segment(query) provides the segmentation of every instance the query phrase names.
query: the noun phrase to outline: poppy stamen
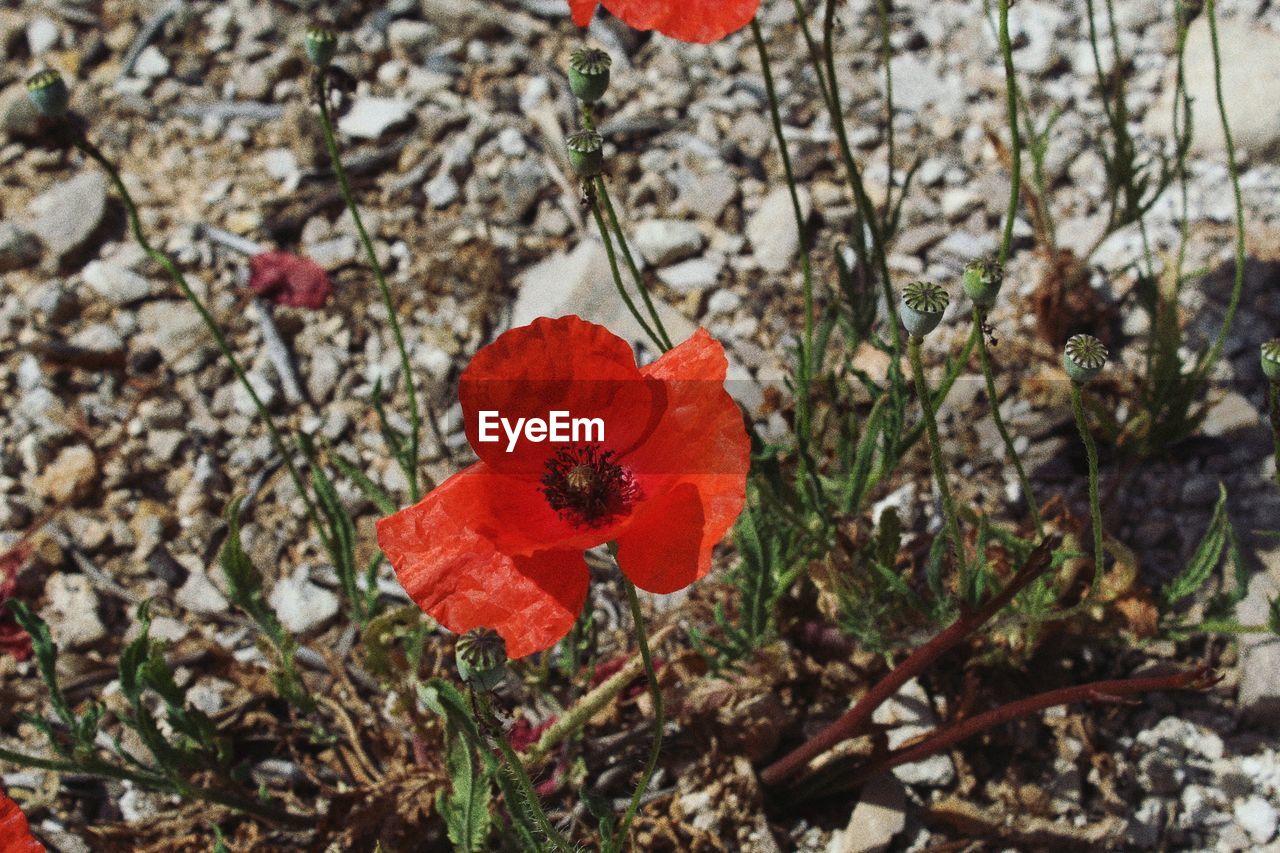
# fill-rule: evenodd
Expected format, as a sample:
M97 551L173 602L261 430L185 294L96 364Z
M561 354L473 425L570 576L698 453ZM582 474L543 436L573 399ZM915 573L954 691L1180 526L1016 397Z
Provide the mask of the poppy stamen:
M575 526L592 528L602 526L628 511L640 496L639 489L630 471L615 462L613 451L603 451L594 445L561 449L548 460L541 482L549 504L561 517Z

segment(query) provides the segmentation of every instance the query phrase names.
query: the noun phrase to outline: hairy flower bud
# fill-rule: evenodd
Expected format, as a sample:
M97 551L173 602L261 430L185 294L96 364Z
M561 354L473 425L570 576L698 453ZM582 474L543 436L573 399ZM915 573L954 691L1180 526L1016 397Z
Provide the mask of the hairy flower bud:
M935 282L925 281L916 281L909 284L903 289L900 311L902 323L913 338L922 338L938 326L949 303L949 297L943 288Z
M499 634L489 628L476 628L466 632L458 639L455 650L456 664L460 678L479 690L491 690L500 683L506 672L507 655L505 642Z
M1275 338L1263 344L1260 349L1261 365L1264 375L1273 382L1280 382L1280 338Z
M576 97L585 103L590 104L600 100L607 90L610 82L611 57L607 52L593 48L577 48L571 55L568 66L568 78L571 90Z
M1108 352L1105 346L1095 337L1085 334L1078 334L1071 337L1066 343L1063 354L1063 366L1072 381L1082 384L1088 382L1100 373L1108 358Z
M579 175L586 178L594 177L600 174L603 168L603 139L596 131L586 130L581 130L567 136L566 143L570 164Z
M964 271L962 281L963 289L977 307L985 310L993 307L1004 280L1004 268L996 258L978 258L969 262Z
M304 47L308 57L313 64L320 68L325 68L330 64L337 51L337 37L333 30L320 26L312 26L307 29L304 39Z
M26 82L27 94L40 113L48 117L61 117L66 113L69 102L69 90L64 80L58 72L51 70L45 70L32 75Z

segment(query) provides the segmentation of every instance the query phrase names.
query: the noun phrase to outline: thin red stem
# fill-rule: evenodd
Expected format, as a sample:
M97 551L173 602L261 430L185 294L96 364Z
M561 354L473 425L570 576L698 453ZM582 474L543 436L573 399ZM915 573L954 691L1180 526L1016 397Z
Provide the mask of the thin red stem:
M862 734L875 710L911 679L918 676L940 657L979 628L1000 611L1024 588L1049 569L1058 536L1043 540L1001 592L992 597L979 608L963 613L952 624L919 648L875 685L847 712L816 735L765 769L759 777L765 786L775 786L803 769L811 760L839 743Z
M860 768L842 787L851 786L899 765L917 761L946 749L968 738L994 727L1056 706L1088 702L1118 702L1129 696L1167 690L1190 689L1203 689L1217 683L1221 676L1214 676L1209 667L1203 666L1196 669L1163 676L1098 681L1049 691L1005 704L986 712L948 725L912 745L890 752Z

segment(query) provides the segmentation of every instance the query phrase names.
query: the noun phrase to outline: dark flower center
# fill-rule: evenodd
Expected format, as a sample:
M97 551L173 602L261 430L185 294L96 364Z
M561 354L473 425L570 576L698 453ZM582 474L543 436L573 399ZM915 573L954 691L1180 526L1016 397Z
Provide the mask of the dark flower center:
M599 527L626 513L641 495L630 471L613 461L614 453L592 446L563 448L549 459L541 481L542 491L551 507L566 521L578 527Z

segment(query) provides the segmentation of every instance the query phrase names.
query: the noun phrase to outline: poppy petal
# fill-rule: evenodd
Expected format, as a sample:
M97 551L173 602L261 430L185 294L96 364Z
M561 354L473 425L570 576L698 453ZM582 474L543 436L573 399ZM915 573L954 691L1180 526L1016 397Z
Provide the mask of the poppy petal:
M499 551L491 541L460 519L468 518L470 468L449 479L419 503L377 522L377 539L407 594L426 612L456 634L481 626L495 630L504 638L510 658L520 658L555 645L571 629L585 601L589 576L581 550L545 550L526 556L512 556Z
M588 26L600 0L569 0L570 9L574 23L580 27L584 27Z
M710 568L711 549L715 542L704 543L703 531L705 519L698 489L692 483L682 483L644 506L617 540L617 562L624 574L640 588L650 592L664 594L680 590L706 574Z
M556 449L575 442L533 441L521 436L512 445L507 430L519 431L520 418L548 420L552 412L564 412L569 419L599 420L604 437L600 447L620 453L636 444L652 425L659 405L650 383L644 382L629 344L605 328L572 315L560 318L538 318L529 325L509 330L476 353L460 379L459 392L467 438L480 459L497 471L539 478ZM482 416L488 425L482 433Z
M31 835L27 819L17 804L0 790L0 849L6 853L42 853L46 849Z
M754 18L761 0L601 0L606 8L614 15L637 30L656 30L664 35L682 41L694 43L711 43L745 26Z
M588 528L577 527L565 520L551 507L540 483L530 478L504 474L481 462L450 478L447 511L453 515L455 524L462 525L491 543L505 555L525 557L550 549L582 551L610 541L626 521L625 517L609 524Z
M622 461L635 471L640 487L652 500L639 507L631 523L619 537L619 565L639 585L653 592L671 592L707 574L713 546L723 538L735 522L745 501L745 483L749 465L750 446L740 409L723 387L728 364L721 345L701 328L692 337L643 370L646 376L661 381L666 391L667 411L650 438ZM669 566L652 565L652 561L674 560L677 552L685 555L683 563ZM672 540L664 545L636 541L649 536ZM627 549L633 555L629 562L623 559Z

